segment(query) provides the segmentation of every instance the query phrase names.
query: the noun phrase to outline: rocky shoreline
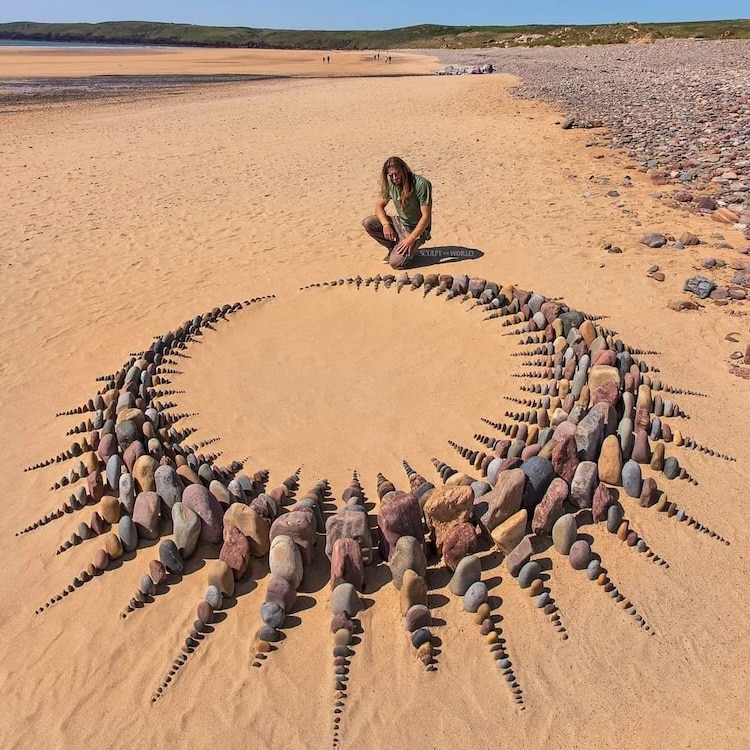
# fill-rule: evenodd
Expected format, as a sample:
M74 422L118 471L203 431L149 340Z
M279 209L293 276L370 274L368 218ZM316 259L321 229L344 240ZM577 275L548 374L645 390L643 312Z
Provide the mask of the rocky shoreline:
M750 41L727 41L681 40L639 45L609 45L596 47L430 51L444 64L458 65L492 63L497 71L518 76L522 82L513 91L521 97L546 101L561 107L568 115L563 127L606 127L609 146L624 151L657 185L672 187L660 197L678 207L700 213L711 213L722 209L716 220L742 228L750 238L750 71L746 66L750 55Z

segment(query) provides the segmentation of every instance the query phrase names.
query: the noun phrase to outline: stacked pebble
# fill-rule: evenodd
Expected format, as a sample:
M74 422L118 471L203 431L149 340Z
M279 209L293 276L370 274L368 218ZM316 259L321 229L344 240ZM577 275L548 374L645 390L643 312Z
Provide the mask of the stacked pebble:
M365 590L365 566L374 563L372 538L367 508L368 502L356 471L349 486L342 494L344 506L326 520L326 553L331 562L330 585L332 590L331 603L331 629L334 640L333 653L334 675L333 738L335 747L339 743L341 718L346 700L354 632L362 628L356 616L365 607L358 593Z
M89 538L102 536L104 544L89 567L73 580L69 587L35 611L39 613L108 567L109 562L135 550L139 539L154 540L160 538L162 521L171 516L175 526L175 539L161 542L158 562L167 572L181 573L184 559L192 554L198 541L221 542L223 513L232 502L246 502L267 477L267 472L257 472L253 479L241 476L242 461L225 468L212 465L217 455L204 456L183 443L189 431L174 428L177 418L166 411L174 405L158 401L158 387L170 381L164 375L176 371L166 366L206 329L242 307L241 302L201 315L156 339L148 349L131 358L117 373L107 377L100 392L80 409L80 413L92 413L90 434L77 441L59 460L79 456L79 465L55 485L55 489L85 478L85 485L79 485L60 509L25 528L22 534L66 514L97 503L88 523L83 522L57 550L59 554ZM140 606L151 597L164 576L157 570L149 585L145 575L123 614ZM29 468L47 466L52 460ZM110 531L117 523L117 533Z

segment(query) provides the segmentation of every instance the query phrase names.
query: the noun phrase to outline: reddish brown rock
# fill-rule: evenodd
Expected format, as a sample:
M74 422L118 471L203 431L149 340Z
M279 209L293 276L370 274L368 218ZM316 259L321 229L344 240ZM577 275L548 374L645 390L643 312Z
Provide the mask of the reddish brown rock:
M639 502L642 507L650 507L656 503L658 495L658 488L654 478L648 477L643 480L640 498Z
M422 514L418 500L413 494L397 491L388 503L382 506L377 517L377 522L380 532L379 549L383 559L388 560L399 537L407 535L421 540L424 536L423 529Z
M223 509L220 503L213 496L206 487L201 484L190 484L183 490L182 502L197 514L201 520L201 526L200 541L212 543L222 542L223 530Z
M255 508L241 503L232 503L223 516L224 538L226 538L226 530L228 526L236 526L247 537L250 548L250 552L253 557L260 557L266 555L270 546L270 522L258 513Z
M123 451L123 461L131 474L137 459L145 454L145 449L140 441L134 441Z
M607 511L609 507L614 501L614 494L610 488L602 482L599 482L593 496L592 505L592 516L595 523L607 520Z
M591 391L592 395L591 401L592 405L602 402L613 406L617 403L620 396L620 390L619 385L611 382L599 384Z
M290 537L300 549L303 565L308 566L312 563L313 551L316 541L316 520L312 508L301 506L291 512L283 514L274 521L270 528L270 541L272 542L275 537L281 535Z
M139 537L146 539L153 540L159 538L159 514L160 500L156 492L140 492L136 497L133 510L132 519L138 532Z
M183 484L187 485L194 484L201 484L200 478L195 471L186 464L177 465L176 472L183 480Z
M105 464L111 456L118 453L118 443L116 435L112 434L108 434L101 438L98 446L96 450L100 458Z
M594 366L599 365L616 366L617 362L616 351L609 349L604 349L597 352L592 359L592 363Z
M296 591L291 582L286 579L279 576L272 576L267 584L265 598L265 602L275 602L287 613L291 612L296 601Z
M489 537L493 529L516 513L520 509L527 475L519 468L511 468L500 473L492 491L482 496L481 501L488 507L479 520L480 525L484 533Z
M438 554L442 554L444 537L452 527L460 523L468 523L471 517L471 510L474 503L474 493L469 485L445 485L441 487L436 487L424 507L424 514L428 527L437 547Z
M225 562L231 569L235 580L242 580L245 576L247 572L250 560L250 547L247 539L240 529L235 526L230 526L224 530L224 541L219 554L219 559Z
M149 562L149 574L155 586L159 586L167 578L167 572L165 567L161 561L156 559L154 559Z
M333 555L333 546L338 538L344 538L355 539L360 546L362 553L362 558L365 565L369 565L373 559L372 539L368 516L363 511L343 509L326 519L326 538L325 553L330 560Z
M648 434L644 429L636 433L633 447L630 458L640 464L646 464L650 463L651 456L651 452L649 443Z
M363 591L364 585L364 565L360 545L356 540L348 538L339 538L334 542L331 563L330 585L332 590L341 583L350 583L359 591Z
M99 472L95 471L89 473L86 478L87 492L94 502L98 502L102 499L104 492L104 484L102 476Z
M541 304L540 311L550 325L558 317L562 309L562 305L554 301L548 301Z
M569 492L569 485L560 477L555 477L550 484L539 505L535 509L531 529L538 536L550 536L555 521L564 514L564 504Z
M579 463L576 441L574 435L566 435L557 442L552 453L552 464L556 475L562 478L569 486L572 480Z
M451 571L455 571L456 566L466 555L471 554L476 550L477 543L475 527L471 524L467 523L460 523L452 527L446 534L443 542L442 555L443 562Z

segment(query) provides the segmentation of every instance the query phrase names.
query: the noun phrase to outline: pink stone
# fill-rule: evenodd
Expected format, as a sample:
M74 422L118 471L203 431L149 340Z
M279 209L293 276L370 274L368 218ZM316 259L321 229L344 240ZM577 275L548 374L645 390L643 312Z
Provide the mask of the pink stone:
M397 491L389 502L383 504L377 517L377 522L380 532L379 550L383 558L388 560L397 541L402 536L410 536L420 540L424 538L421 508L417 499L413 494Z
M594 493L592 504L592 515L594 522L606 521L608 508L614 501L614 495L610 488L605 484L600 481Z
M575 437L572 435L568 435L560 440L556 443L552 453L552 464L556 474L564 480L568 485L571 483L579 462Z
M449 530L444 539L442 552L443 562L451 571L455 571L456 567L462 558L476 551L477 541L475 527L469 523L462 523L454 526Z
M550 484L540 504L535 508L531 529L537 536L550 535L554 524L564 513L564 504L569 492L569 487L565 480L560 477L555 477Z
M247 538L236 526L230 525L224 531L224 542L219 554L219 559L225 562L232 570L235 580L242 580L247 572L250 560L250 550Z
M350 583L359 591L363 591L364 585L364 566L361 549L358 542L352 539L343 537L336 540L333 546L333 552L331 562L330 586L332 590L341 583Z

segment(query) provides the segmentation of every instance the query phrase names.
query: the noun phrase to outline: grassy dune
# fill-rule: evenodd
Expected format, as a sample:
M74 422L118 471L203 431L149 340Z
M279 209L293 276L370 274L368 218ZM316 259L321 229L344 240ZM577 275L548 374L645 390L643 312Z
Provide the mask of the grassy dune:
M553 45L557 46L623 43L670 38L750 39L750 19L737 20L649 24L626 23L602 25L559 26L555 25L501 26L457 26L423 25L379 31L280 30L141 22L109 22L94 24L52 24L25 22L0 24L0 39L33 41L231 47L282 49L332 49L351 50L407 48L473 48Z

